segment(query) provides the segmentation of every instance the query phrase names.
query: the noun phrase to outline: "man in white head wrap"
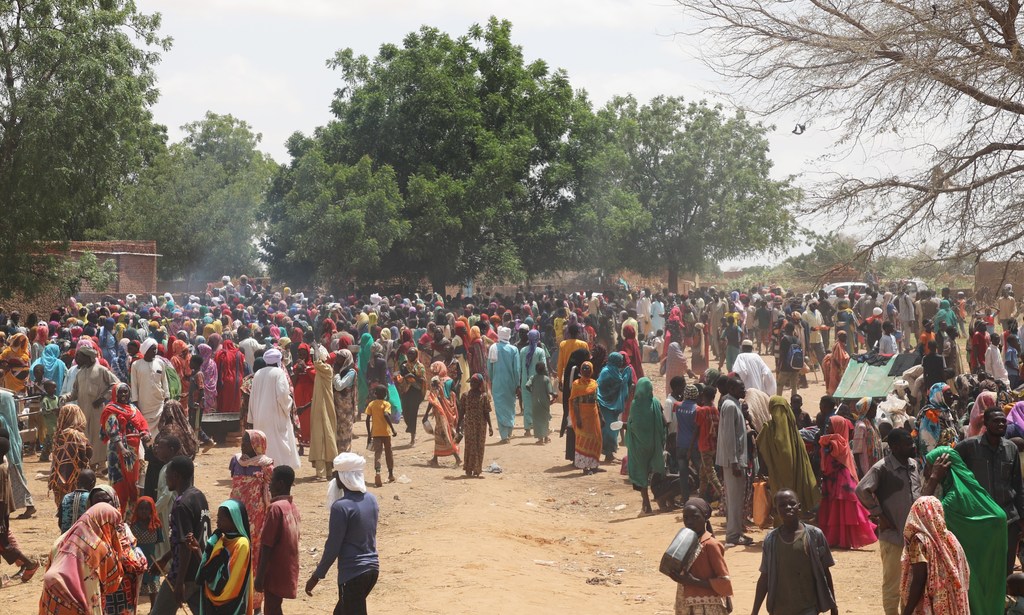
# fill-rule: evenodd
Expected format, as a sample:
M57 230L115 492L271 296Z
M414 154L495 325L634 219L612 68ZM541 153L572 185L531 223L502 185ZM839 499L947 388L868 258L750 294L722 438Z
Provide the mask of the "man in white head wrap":
M379 506L375 495L367 492L363 473L366 463L365 458L353 453L341 453L333 461L336 477L330 483L328 494L329 519L328 536L318 565L306 584L305 591L309 596L337 560L339 599L335 613L366 613L366 598L376 583L379 572L379 560L376 548L376 540Z
M291 415L294 407L288 375L280 365L282 357L281 351L276 347L266 350L263 357L267 366L256 373L253 379L250 397L249 417L255 429L262 431L267 435L267 455L273 459L276 465L287 465L295 469L301 467L297 443L292 424Z
M504 327L498 327L498 334L499 341L489 349L488 373L491 383L491 393L498 424L501 441L506 442L510 439L514 425L517 398L516 391L520 381L518 350L514 345L508 344L511 337L511 329ZM527 429L525 436L530 437L531 433Z
M345 490L352 492L366 493L365 470L366 462L365 458L355 453L343 452L336 456L333 461L333 467L334 475L328 486L327 508L330 509L334 502L345 496Z
M130 369L131 399L142 413L150 427L151 431L155 431L164 404L170 397L170 392L165 363L157 357L157 341L152 338L146 338L139 347L142 360L133 361Z

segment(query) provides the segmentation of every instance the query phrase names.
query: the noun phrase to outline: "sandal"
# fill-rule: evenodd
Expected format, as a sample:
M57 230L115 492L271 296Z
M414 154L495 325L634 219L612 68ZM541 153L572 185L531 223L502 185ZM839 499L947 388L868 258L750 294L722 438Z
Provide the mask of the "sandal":
M23 569L21 575L21 579L22 583L26 583L30 581L33 577L40 567L39 563L33 562L32 566Z
M744 535L737 539L735 545L740 546L746 547L747 546L751 546L754 542L752 538Z

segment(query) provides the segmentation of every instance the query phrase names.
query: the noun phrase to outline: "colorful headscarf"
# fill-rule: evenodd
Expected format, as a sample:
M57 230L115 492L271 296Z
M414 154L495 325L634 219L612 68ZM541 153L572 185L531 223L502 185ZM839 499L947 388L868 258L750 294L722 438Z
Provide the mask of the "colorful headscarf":
M940 501L932 496L923 496L912 504L904 529L904 539L908 545L915 541L921 543L928 566L927 587L916 611L924 615L968 615L970 611L968 591L970 572L964 551L956 537L947 528L943 507ZM905 549L902 560L901 595L904 602L909 598L912 564Z
M239 464L246 467L257 466L272 466L275 461L266 455L267 445L267 437L263 431L252 429L244 431L248 436L255 455L253 456L246 456L241 453L235 454Z

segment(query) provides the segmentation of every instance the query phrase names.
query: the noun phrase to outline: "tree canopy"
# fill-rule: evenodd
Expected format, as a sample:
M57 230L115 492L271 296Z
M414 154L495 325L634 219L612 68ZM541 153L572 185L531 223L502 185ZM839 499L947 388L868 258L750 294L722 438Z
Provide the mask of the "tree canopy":
M430 281L435 289L481 276L516 281L558 269L631 267L646 272L669 264L671 272L702 269L707 261L782 248L795 226L787 208L798 194L787 181L772 181L764 127L716 107L660 98L643 107L630 97L618 98L596 114L583 91L574 90L565 71L551 70L543 60L525 61L522 49L512 43L511 24L494 18L457 39L430 26L408 35L400 45L384 44L373 59L343 49L329 62L343 77L331 107L336 119L309 136L294 134L289 144L291 163L281 167L262 213L268 231L262 246L272 273L289 279ZM330 255L316 245L335 246Z
M105 200L162 145L162 129L152 123L150 108L157 98L154 66L170 41L158 35L159 17L138 12L134 2L123 0L85 3L71 0L28 1L14 0L0 3L0 209L10 222L0 236L0 296L9 296L15 291L31 293L45 281L64 282L53 278L65 269L53 266L52 257L32 246L40 240L61 242L82 237L87 229L102 225Z
M98 236L156 240L161 256L158 262L159 274L164 279L194 275L210 277L241 271L253 271L257 263L257 239L263 232L256 218L276 168L272 160L257 149L262 138L247 123L231 116L207 113L204 119L184 125L185 137L157 155L144 169L113 198L106 225L97 232Z
M789 245L797 226L788 208L800 196L789 180L772 180L765 126L748 122L741 111L729 117L721 107L698 103L686 103L680 98L655 97L648 105L640 105L631 96L612 100L600 113L611 118L623 157L618 180L634 194L643 216L636 216L618 256L623 264L642 273L652 273L667 267L669 288L675 291L680 271L703 273L709 263L756 253L778 251Z
M573 87L567 72L528 58L513 40L511 23L493 18L457 37L426 25L368 58L345 48L328 61L341 80L330 106L335 118L309 135L294 133L287 143L290 161L279 166L259 150L261 135L233 115L212 113L185 126L182 141L168 145L165 128L154 124L149 111L157 96L153 66L170 41L158 35L159 17L141 14L129 0L82 4L65 0L32 3L0 1L0 203L17 223L0 237L0 295L36 287L42 276L74 275L73 268L55 266L33 242L109 238L157 241L161 279L257 270L261 261L274 277L304 286L318 282L337 289L353 283L418 284L426 279L436 289L477 278L519 282L556 270L633 269L649 274L667 265L673 281L680 271L702 271L716 261L784 248L795 226L788 208L799 195L788 180L773 180L764 127L719 107L660 97L645 105L626 95L595 111L585 92Z

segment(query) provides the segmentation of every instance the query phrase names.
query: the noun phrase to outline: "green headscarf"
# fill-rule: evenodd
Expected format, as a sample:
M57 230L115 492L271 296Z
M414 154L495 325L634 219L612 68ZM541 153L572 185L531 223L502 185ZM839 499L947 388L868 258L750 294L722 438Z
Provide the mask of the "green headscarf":
M1007 536L1007 517L1005 512L978 482L957 451L947 446L940 446L928 453L925 458L928 464L934 464L937 459L944 454L948 455L952 465L942 483L943 495L941 499L948 529L954 534L963 547L970 569L969 603L971 615L1001 615L1004 611L1004 601L1006 580Z
M934 319L935 327L936 329L941 331L947 328L957 326L957 317L951 308L950 302L947 300L942 300L939 305L939 308Z
M232 537L241 536L249 539L248 518L242 508L242 504L237 500L229 499L221 503L219 508L227 509L237 530L234 536L225 532L225 535ZM216 541L214 537L210 537L212 541Z
M221 503L219 508L227 510L236 528L236 532L215 532L208 538L197 573L196 580L201 586L199 615L209 615L213 613L222 613L228 615L244 615L251 612L253 584L251 561L251 546L240 546L239 540L249 541L248 516L238 500L229 499Z
M813 510L820 501L820 495L811 463L802 439L799 435L790 403L783 396L772 396L768 405L771 418L765 425L756 439L757 449L768 468L768 479L772 494L789 488L795 492L805 510ZM776 516L776 528L781 520Z
M651 473L665 474L665 466L663 453L666 439L666 431L661 403L654 398L652 381L645 377L638 381L629 415L625 440L628 448L627 467L629 478L633 485L644 488L649 486L649 478Z

